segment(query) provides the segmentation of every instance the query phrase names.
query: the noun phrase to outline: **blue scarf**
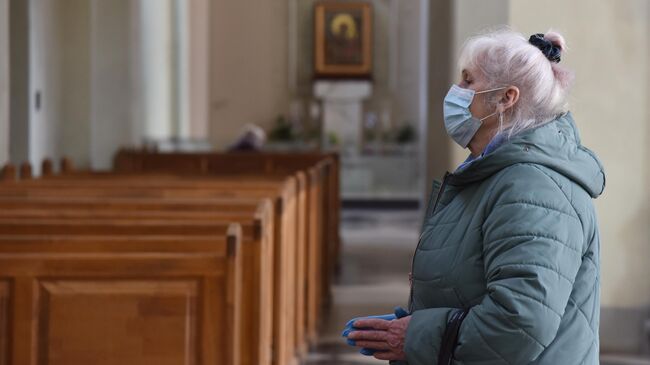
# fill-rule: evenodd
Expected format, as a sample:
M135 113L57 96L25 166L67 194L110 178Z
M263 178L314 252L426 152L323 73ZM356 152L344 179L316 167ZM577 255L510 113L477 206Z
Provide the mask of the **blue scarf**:
M465 168L469 165L474 161L479 159L495 150L504 143L508 139L504 133L501 133L494 136L485 148L483 152L479 156L475 157L470 154L464 162L457 167L456 171L459 171Z

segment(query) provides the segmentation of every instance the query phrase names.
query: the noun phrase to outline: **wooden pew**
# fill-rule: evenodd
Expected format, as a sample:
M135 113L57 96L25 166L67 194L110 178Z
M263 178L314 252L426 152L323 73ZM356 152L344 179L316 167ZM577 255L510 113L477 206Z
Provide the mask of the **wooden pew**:
M295 334L295 346L304 350L306 332L311 340L315 339L317 318L323 296L330 286L325 281L329 276L317 269L326 269L328 262L321 266L321 261L332 253L324 244L327 229L321 226L321 212L324 207L322 187L316 182L323 177L316 168L308 174L296 173L299 189L305 194L298 194L298 217L302 217L302 212L309 212L310 216L304 218L305 223L310 223L311 234L304 223L290 224L285 230L298 237L303 241L309 237L309 246L296 245L295 250L295 274L289 275L294 277L295 295L287 301L294 301L294 310L283 316L287 318L296 317L292 330ZM145 179L141 176L131 176L119 174L70 172L65 175L48 177L46 187L41 184L42 180L35 180L33 185L29 180L21 182L21 188L28 186L28 192L4 188L6 196L47 196L51 193L60 197L84 196L133 197L147 196L168 199L191 196L197 199L204 199L207 190L214 188L214 177L210 176L207 186L201 186L201 180L191 176L192 187L185 186L187 182L184 178L176 176L166 176L161 183L155 175L150 179ZM209 196L242 196L229 190L236 188L243 190L258 190L261 184L272 189L273 183L259 180L259 176L246 176L250 181L239 176L235 177L219 176L221 192L211 191ZM87 186L76 185L86 177L94 188L100 188L104 191L98 192ZM56 215L40 213L39 217L73 217L75 213L69 213ZM128 189L121 191L115 187L116 180L128 184ZM319 277L318 282L322 281L321 288L316 288L313 277ZM124 217L137 218L142 213L129 213ZM288 338L286 331L284 337L278 329L275 337ZM166 218L168 213L157 213L156 218ZM305 265L309 270L310 275L302 275ZM67 188L72 181L75 185L74 192ZM165 187L162 191L152 192L151 188ZM308 208L305 202L312 200L311 206L320 208ZM316 189L307 189L311 180ZM249 191L245 195L260 196ZM302 294L300 290L307 290L307 295ZM282 177L277 177L273 180L278 181ZM100 176L102 180L94 179ZM132 189L133 184L138 189Z
M259 182L259 178L248 180L214 179L153 175L146 179L140 176L101 174L92 173L51 179L27 181L16 184L3 184L0 192L0 196L54 196L63 197L90 196L113 197L140 197L144 196L160 198L185 197L203 198L207 196L249 196L265 197L291 182L293 178ZM304 353L306 340L306 333L310 334L309 339L314 341L323 288L326 285L317 286L325 275L313 271L323 267L319 263L325 254L322 247L322 230L318 226L320 222L320 209L309 209L304 205L300 211L315 215L316 219L311 221L311 226L318 230L319 234L310 236L309 248L305 248L300 245L279 256L278 260L287 255L294 255L281 262L275 262L284 272L280 277L294 278L294 284L285 284L289 291L287 301L293 301L292 305L278 305L279 308L287 308L285 313L277 313L278 321L290 322L285 325L293 328L285 330L277 329L275 337L280 345L285 340L292 342ZM310 176L312 189L309 199L314 203L322 199L322 188L316 183L320 177L317 170L312 169ZM293 236L299 234L298 229L305 226L296 222L294 217L284 221L284 231ZM293 212L297 208L295 199L282 198L280 202L288 207L287 212ZM294 179L306 187L307 175L299 171ZM304 270L291 271L297 266L310 268L309 277ZM301 189L297 197L303 196L302 201L306 202L307 190ZM301 293L306 285L312 295L306 296ZM308 252L312 252L310 265L305 264ZM287 261L296 260L295 266L287 265ZM305 243L305 232L301 232L304 238L299 241ZM296 237L290 237L290 241L295 241ZM307 317L306 311L313 313ZM292 351L286 349L281 353Z
M142 198L134 197L124 198L68 197L64 199L57 197L42 197L38 198L10 197L0 197L0 207L10 211L19 209L28 210L77 210L81 209L90 212L148 212L169 213L180 212L187 213L196 212L200 213L209 212L219 213L219 211L254 212L259 208L260 199L230 198L204 199L200 200L194 199L174 199Z
M317 167L312 167L306 173L301 171L295 173L300 204L298 217L306 214L305 222L297 222L296 229L303 230L296 233L304 243L310 238L306 223L310 222L310 227L320 233L311 237L310 248L319 254L312 257L312 262L306 266L308 249L300 245L295 249L298 269L296 288L296 344L304 354L306 342L314 343L316 339L317 320L322 302L321 298L327 296L330 285L328 273L318 273L322 287L308 297L302 294L306 278L304 272L306 267L323 270L329 267L328 263L333 261L333 247L322 244L327 240L326 229L317 226L323 222L322 212L329 209L323 195L323 171ZM272 177L262 180L255 176L219 176L217 181L214 177L194 177L154 174L148 180L139 175L102 173L84 173L86 174L56 176L46 181L28 181L20 185L36 187L45 185L48 189L67 188L72 184L77 187L108 188L115 188L117 182L123 185L128 183L128 188L145 188L163 187L170 190L187 188L190 183L192 189L201 189L219 187L226 189L230 194L232 189L245 190L258 190L262 187L275 188L282 177ZM308 209L310 203L319 205L319 209ZM308 215L315 215L316 219L311 221ZM305 304L304 298L312 298ZM324 264L319 263L324 259L328 260ZM305 315L311 310L312 316ZM303 325L307 320L306 327Z
M17 176L17 174L16 169L14 165L10 163L6 163L8 164L5 164L0 172L0 181L15 181Z
M181 245L178 239L127 236L115 237L38 237L28 238L10 235L0 236L0 335L0 348L11 357L3 359L12 364L116 364L137 365L145 363L166 364L194 363L199 364L241 364L238 357L242 280L242 232L238 224L230 224L225 235L183 237Z
M180 219L197 219L204 218L220 220L231 219L238 221L235 215L240 214L244 217L250 216L257 207L258 200L211 200L203 201L189 200L131 199L108 199L78 198L61 200L57 198L0 198L0 218L6 218L11 217L23 219L54 218L81 219L95 218L112 219L120 218L137 219L149 218ZM313 303L308 306L307 297L307 290L314 290L315 270L311 275L312 284L308 283L307 269L315 269L318 258L317 254L307 265L307 247L299 244L296 250L297 261L296 286L296 347L306 347L305 341L298 341L305 338L306 324L306 312ZM298 241L308 242L307 232L307 214L301 211L298 214ZM297 197L302 200L308 198L306 192ZM305 208L306 204L300 203L298 207ZM307 348L301 348L301 352L305 352Z
M136 189L130 181L126 187L113 184L97 187L98 182L89 180L82 180L76 184L70 185L71 182L60 185L35 181L29 183L25 182L17 184L3 184L0 190L0 195L8 199L14 199L21 196L25 198L34 196L55 198L80 196L85 197L119 197L123 198L148 196L149 197L165 198L169 196L184 197L189 194L191 198L203 199L207 196L222 196L225 190L227 196L255 196L260 198L269 196L268 187L266 192L253 189L249 191L233 193L231 184L223 191L216 188L210 188L206 187L199 189L188 186L175 186L169 189L141 186ZM297 299L294 294L296 275L292 266L294 250L289 244L296 239L292 235L292 230L296 229L293 211L295 204L293 200L292 193L285 182L285 191L278 201L278 208L282 209L282 205L288 207L279 213L276 232L280 233L278 240L282 239L285 244L280 245L280 249L276 255L275 265L279 273L274 276L279 295L274 296L275 306L274 345L276 349L276 363L288 363L292 361L295 340L292 334L297 324L293 322L295 303ZM87 225L88 232L96 232L102 228L94 225ZM11 229L25 231L36 228L23 227L19 225ZM37 229L55 229L59 221L49 227L41 227ZM119 222L123 226L128 226L119 229L128 229L129 222ZM159 228L170 234L170 226ZM186 232L197 228L185 225Z
M327 269L327 275L324 279L329 283L329 279L338 269L341 242L339 230L340 214L340 161L338 153L303 152L299 153L265 152L258 153L252 152L218 153L214 152L198 153L170 153L144 150L122 149L114 157L113 171L125 173L162 172L183 174L224 175L257 173L266 176L277 174L284 175L300 170L304 170L317 165L326 180L324 192L326 214L322 216L327 228L324 232L324 244L328 246Z
M320 269L318 276L320 284L307 290L318 290L317 294L312 293L305 298L312 298L304 314L300 309L305 303L296 302L296 345L304 354L305 342L315 343L318 324L322 305L329 305L331 278L336 270L340 248L340 242L338 232L338 212L339 208L338 189L338 157L334 155L311 154L306 160L304 155L282 154L265 154L261 156L253 154L158 154L144 153L145 154L123 152L116 156L116 169L119 173L101 173L82 171L53 177L60 182L65 182L67 177L81 178L106 177L104 184L114 184L115 180L132 181L139 182L142 175L134 175L129 173L143 171L163 177L162 181L171 189L170 180L183 185L183 178L190 176L192 180L200 181L201 177L213 182L216 176L221 183L236 182L238 189L245 189L247 184L257 186L261 183L268 184L270 180L281 179L292 170L297 180L299 174L304 174L307 181L299 184L298 195L303 191L313 199L303 199L301 204L317 204L320 210L316 211L305 206L298 209L309 214L317 214L318 220L306 219L311 222L310 229L318 231L318 237L304 232L311 240L317 240L318 244L310 243L310 247L319 251L317 265L313 264L308 267ZM263 176L251 174L255 169L265 172ZM313 184L316 190L312 193L306 193ZM296 169L303 167L307 170L295 173ZM298 258L302 258L302 252L298 251ZM296 264L302 268L300 261ZM297 282L299 290L302 286ZM303 297L297 296L298 300Z
M247 314L242 321L241 355L240 364L270 364L272 324L272 286L273 258L272 246L273 234L273 214L271 202L266 199L256 207L246 200L240 208L235 205L236 201L216 202L209 202L202 204L204 211L198 211L192 203L175 201L167 207L164 202L152 200L147 201L139 200L135 203L123 200L118 202L83 200L70 201L42 200L23 200L22 207L19 199L9 199L5 201L0 200L0 207L3 224L2 232L10 231L16 234L28 234L33 231L48 235L64 232L68 235L81 234L156 234L193 234L216 233L213 229L222 229L212 224L218 221L236 221L244 225L243 264L245 269L242 311ZM104 223L110 219L113 223L105 230ZM165 223L163 227L155 227L163 218ZM78 224L87 224L80 232ZM183 211L185 207L193 208L193 211ZM134 208L146 208L141 211L133 211ZM223 211L224 207L232 212ZM157 212L154 208L162 209ZM210 231L201 231L206 228Z

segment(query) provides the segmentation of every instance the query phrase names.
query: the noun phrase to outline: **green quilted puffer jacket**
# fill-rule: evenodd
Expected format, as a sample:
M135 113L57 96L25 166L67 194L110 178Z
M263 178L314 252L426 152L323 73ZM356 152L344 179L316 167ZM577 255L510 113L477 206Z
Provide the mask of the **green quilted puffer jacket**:
M441 184L435 184L419 243L413 261L411 303L412 317L406 333L405 351L409 365L435 365L443 345L453 350L452 364L509 364L513 365L532 364L566 365L599 364L599 232L592 200L604 191L605 177L602 165L594 154L582 145L571 114L567 113L546 124L514 136L492 151L451 174L447 174Z

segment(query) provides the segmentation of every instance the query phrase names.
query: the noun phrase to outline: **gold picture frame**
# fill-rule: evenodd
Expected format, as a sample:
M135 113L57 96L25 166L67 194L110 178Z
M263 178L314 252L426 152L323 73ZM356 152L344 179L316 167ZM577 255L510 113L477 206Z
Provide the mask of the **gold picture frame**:
M316 4L314 11L314 61L315 77L320 78L371 78L372 70L372 8L369 3L361 2L347 2L325 1Z

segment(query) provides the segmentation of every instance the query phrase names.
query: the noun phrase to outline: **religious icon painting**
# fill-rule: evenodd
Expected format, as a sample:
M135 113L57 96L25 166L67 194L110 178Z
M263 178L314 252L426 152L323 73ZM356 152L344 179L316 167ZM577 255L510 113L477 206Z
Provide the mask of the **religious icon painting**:
M372 9L370 3L358 2L348 2L326 1L315 4L314 31L315 38L314 49L314 70L317 78L370 78L372 70Z

